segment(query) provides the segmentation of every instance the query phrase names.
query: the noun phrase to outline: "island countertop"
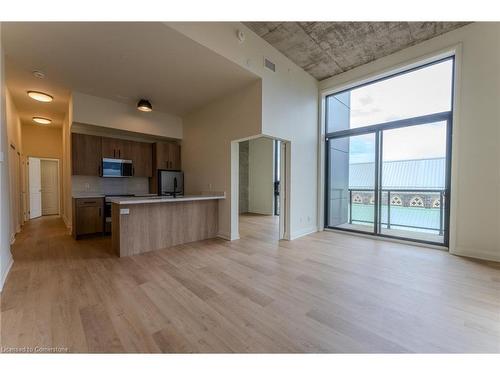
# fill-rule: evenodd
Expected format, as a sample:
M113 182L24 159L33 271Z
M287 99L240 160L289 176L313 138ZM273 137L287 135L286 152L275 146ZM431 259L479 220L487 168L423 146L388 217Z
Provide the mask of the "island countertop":
M140 254L145 252L163 249L174 246L191 242L214 238L218 235L218 206L225 195L207 195L203 193L202 195L185 196L176 198L159 196L146 198L132 197L118 197L111 200L112 234L112 245L115 252L120 257Z
M146 204L167 203L184 202L193 201L214 200L225 199L225 195L187 195L183 196L177 197L176 198L164 196L154 196L145 198L143 197L119 197L111 199L110 198L110 202L120 205Z

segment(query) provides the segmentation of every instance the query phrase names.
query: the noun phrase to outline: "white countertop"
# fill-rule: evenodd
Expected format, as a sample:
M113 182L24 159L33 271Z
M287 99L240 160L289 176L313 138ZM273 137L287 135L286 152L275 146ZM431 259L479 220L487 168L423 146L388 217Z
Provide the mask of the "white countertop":
M225 196L221 195L186 195L184 196L175 198L171 197L157 196L148 198L134 197L120 197L112 199L110 201L117 204L122 205L142 204L165 203L188 201L212 200L217 199L225 199Z
M82 198L103 198L107 195L98 193L77 192L72 194L72 197L77 199ZM135 198L135 197L140 198L148 197L153 196L157 196L157 194L151 193L145 193L143 194L135 194L134 197L129 197L127 198ZM122 197L122 199L124 198L126 197Z

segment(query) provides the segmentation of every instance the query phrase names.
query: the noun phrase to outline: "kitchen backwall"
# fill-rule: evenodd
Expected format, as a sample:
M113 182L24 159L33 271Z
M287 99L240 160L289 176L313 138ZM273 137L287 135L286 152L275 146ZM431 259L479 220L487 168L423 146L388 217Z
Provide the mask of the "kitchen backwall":
M144 177L110 178L104 178L93 176L72 176L72 194L90 193L103 194L107 195L114 194L149 194L149 183L148 178Z

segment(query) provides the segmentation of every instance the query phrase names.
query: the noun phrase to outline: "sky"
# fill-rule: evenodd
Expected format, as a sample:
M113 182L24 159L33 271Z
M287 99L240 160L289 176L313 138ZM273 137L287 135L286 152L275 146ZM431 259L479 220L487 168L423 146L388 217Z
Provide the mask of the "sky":
M451 110L452 70L453 64L451 59L440 63L356 89L351 90L350 115L350 127L355 128L435 113ZM400 129L396 129L384 132L384 144L383 161L445 157L446 151L446 129L445 122L429 124ZM374 160L374 136L369 134L350 138L350 163L367 162Z

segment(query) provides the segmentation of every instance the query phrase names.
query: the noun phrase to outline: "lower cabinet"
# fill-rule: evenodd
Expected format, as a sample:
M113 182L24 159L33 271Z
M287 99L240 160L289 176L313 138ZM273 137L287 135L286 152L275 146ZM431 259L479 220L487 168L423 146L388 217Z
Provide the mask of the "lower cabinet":
M77 240L81 235L98 234L96 233L102 234L104 230L104 198L73 198L73 227L72 229L73 235Z

